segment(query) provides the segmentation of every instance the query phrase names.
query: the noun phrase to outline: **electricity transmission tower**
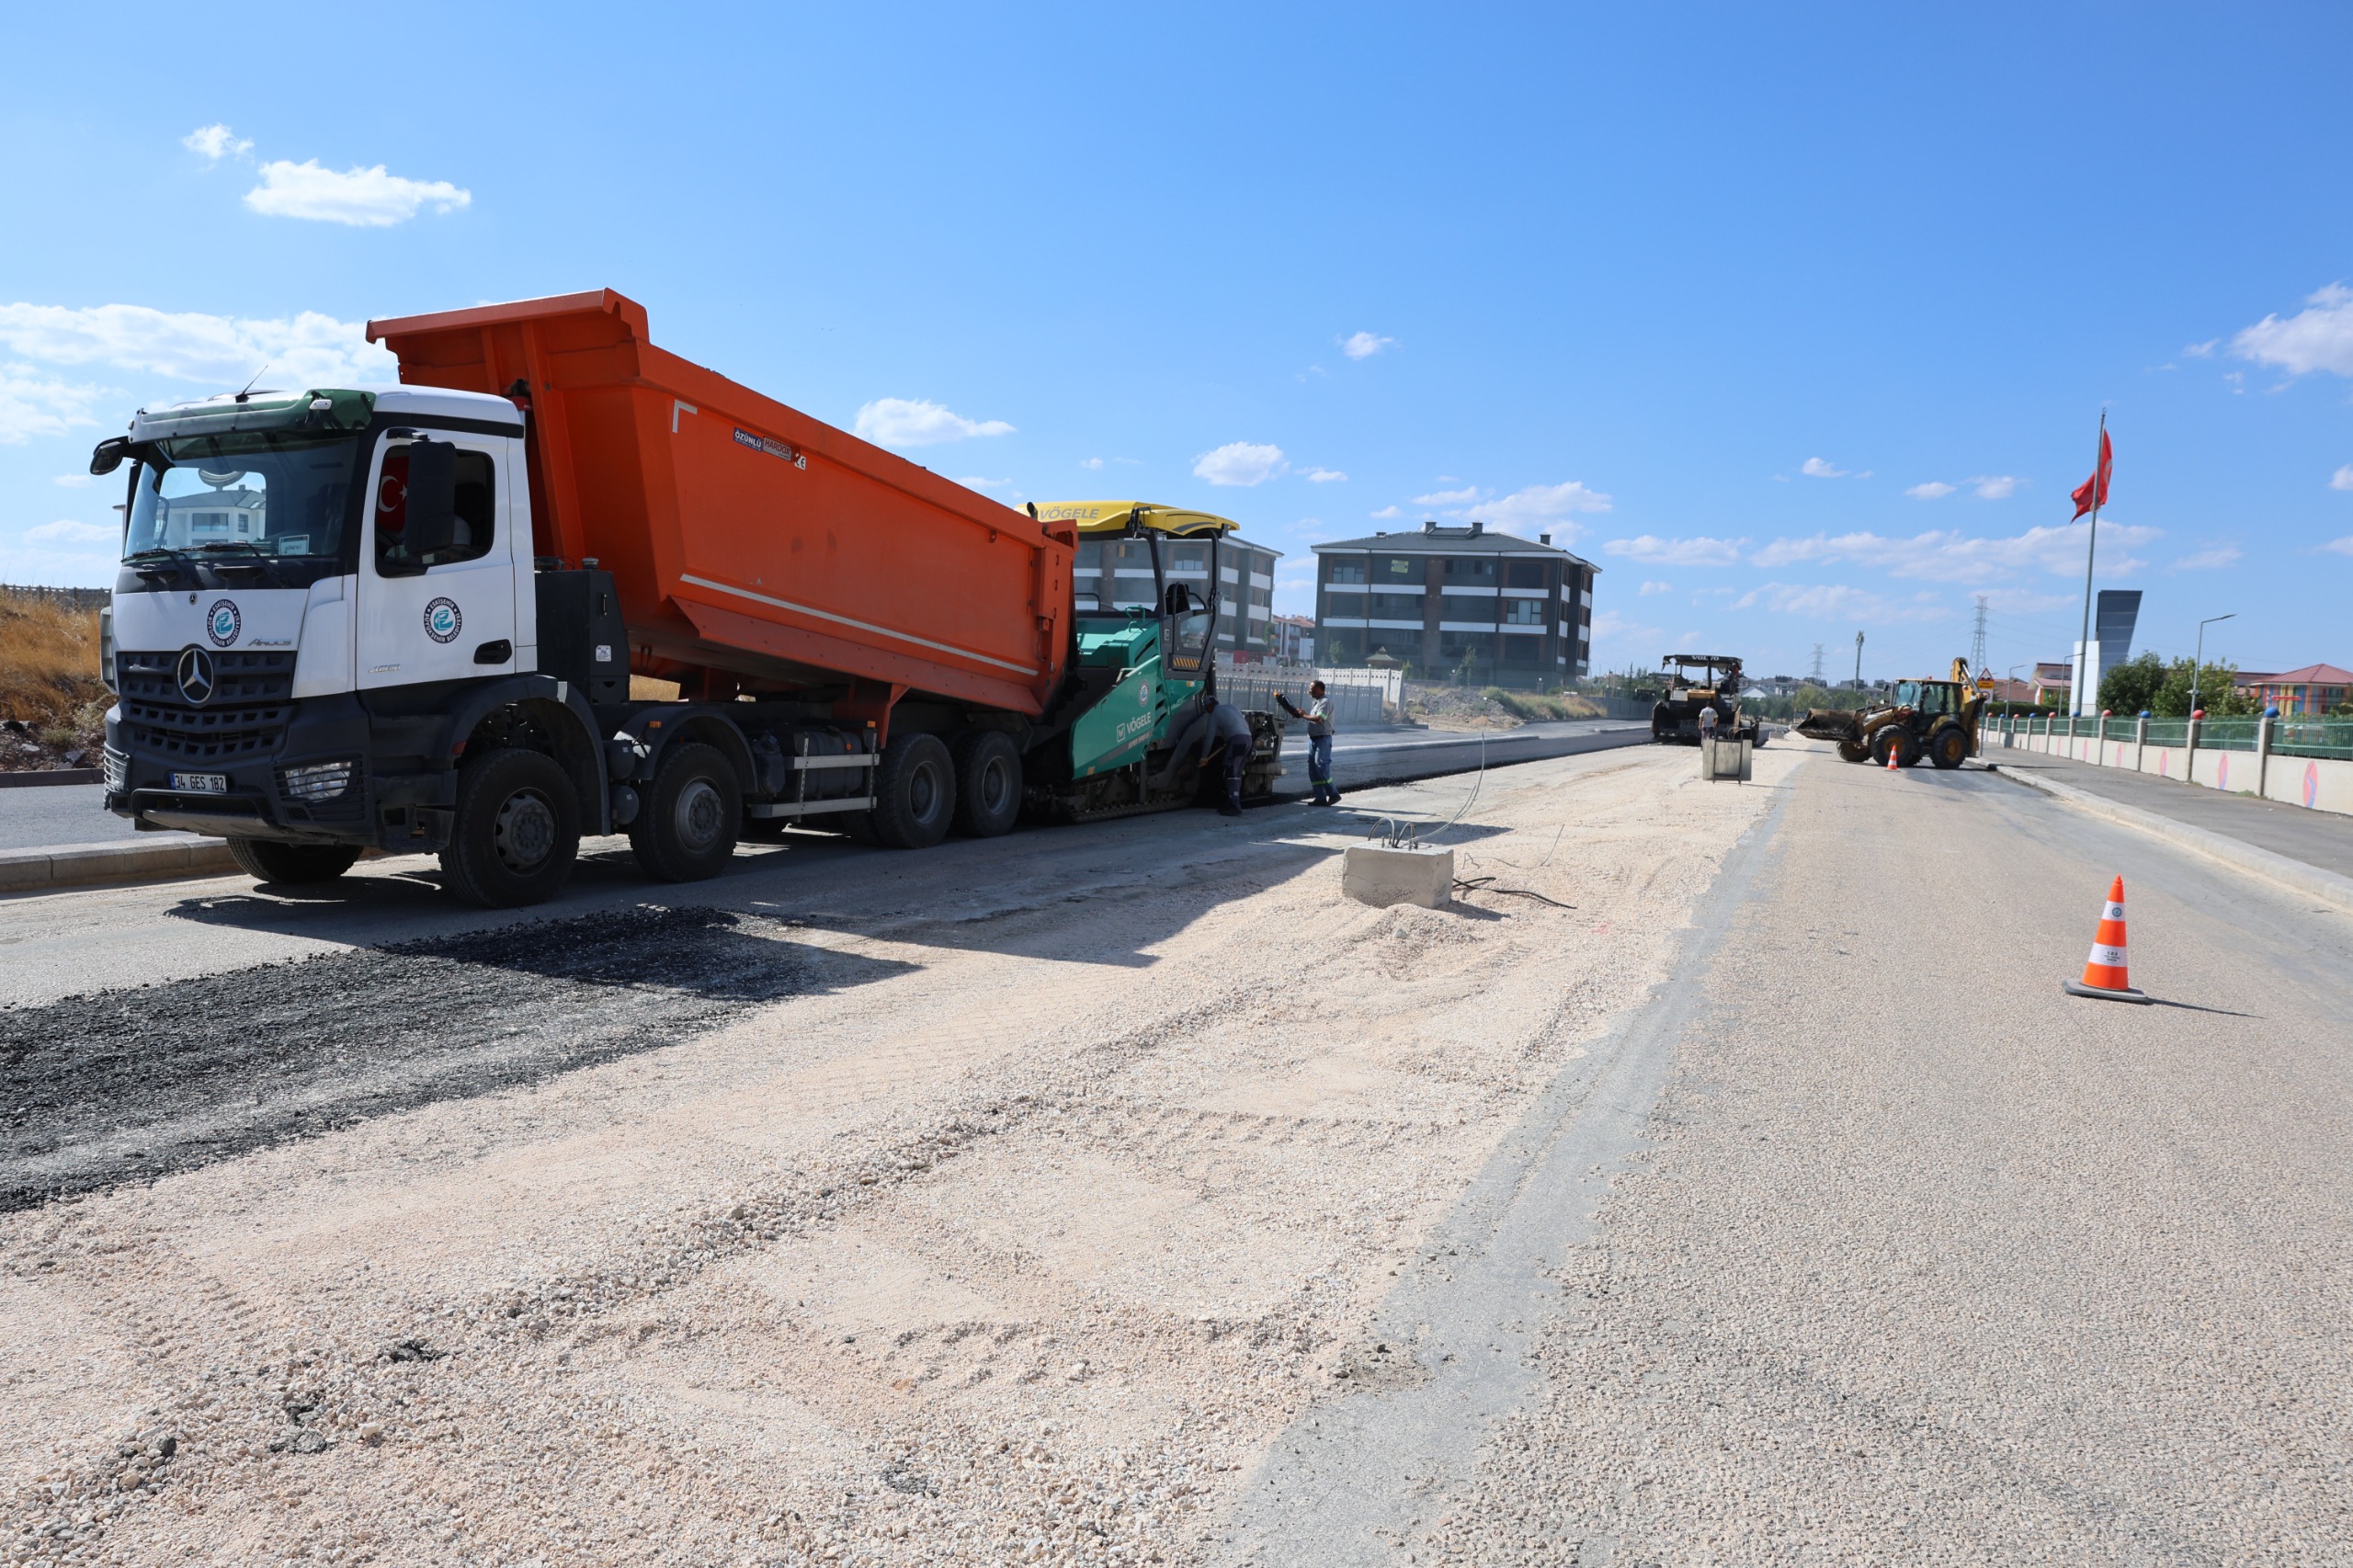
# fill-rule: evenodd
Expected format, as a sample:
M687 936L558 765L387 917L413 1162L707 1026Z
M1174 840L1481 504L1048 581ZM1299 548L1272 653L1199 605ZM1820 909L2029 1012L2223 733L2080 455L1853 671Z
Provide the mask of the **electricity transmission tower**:
M1970 661L1972 671L1982 672L1989 667L1986 632L1987 596L1978 595L1976 600L1974 632Z
M1818 687L1824 685L1825 677L1824 665L1824 645L1817 642L1813 647L1813 652L1811 681Z

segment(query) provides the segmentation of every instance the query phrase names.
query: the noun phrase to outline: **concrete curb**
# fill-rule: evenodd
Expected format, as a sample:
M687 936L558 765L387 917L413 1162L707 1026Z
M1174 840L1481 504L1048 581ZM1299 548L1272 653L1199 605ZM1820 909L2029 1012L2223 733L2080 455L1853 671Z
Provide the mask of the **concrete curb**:
M233 872L236 869L224 839L199 838L154 842L132 841L0 851L0 894L39 892L101 884L157 881Z
M35 787L95 783L103 781L103 769L97 767L77 767L32 770L17 772L0 772L0 788Z
M1995 767L1998 775L2046 793L2078 809L2151 834L2229 866L2353 912L2353 880L2212 831L2104 798L2073 786L2023 770Z

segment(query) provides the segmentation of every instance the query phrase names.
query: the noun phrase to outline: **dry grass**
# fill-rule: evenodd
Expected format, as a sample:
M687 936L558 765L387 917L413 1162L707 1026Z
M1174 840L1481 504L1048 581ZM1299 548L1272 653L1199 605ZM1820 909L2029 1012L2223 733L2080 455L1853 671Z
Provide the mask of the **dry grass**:
M98 614L34 598L0 596L0 718L18 720L53 747L97 744L110 699L98 676Z

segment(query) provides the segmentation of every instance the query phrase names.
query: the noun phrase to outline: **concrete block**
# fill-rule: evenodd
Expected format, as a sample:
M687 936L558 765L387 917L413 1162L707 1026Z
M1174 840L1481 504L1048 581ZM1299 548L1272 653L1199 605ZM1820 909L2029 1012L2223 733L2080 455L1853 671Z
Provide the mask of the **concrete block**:
M1357 845L1346 849L1343 869L1343 892L1348 897L1379 908L1406 902L1433 909L1449 903L1455 877L1455 858L1452 849L1427 846L1391 847L1375 845Z

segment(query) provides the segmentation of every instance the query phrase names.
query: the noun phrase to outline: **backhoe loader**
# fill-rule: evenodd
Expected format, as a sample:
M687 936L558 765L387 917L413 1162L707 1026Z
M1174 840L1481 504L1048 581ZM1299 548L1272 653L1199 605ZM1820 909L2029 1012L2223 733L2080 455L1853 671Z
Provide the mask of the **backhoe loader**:
M1794 727L1799 734L1836 743L1840 757L1851 762L1908 767L1925 758L1940 769L1956 768L1979 751L1979 723L1985 701L1984 692L1969 676L1966 659L1955 658L1948 679L1901 680L1894 685L1893 702L1852 710L1809 710Z

